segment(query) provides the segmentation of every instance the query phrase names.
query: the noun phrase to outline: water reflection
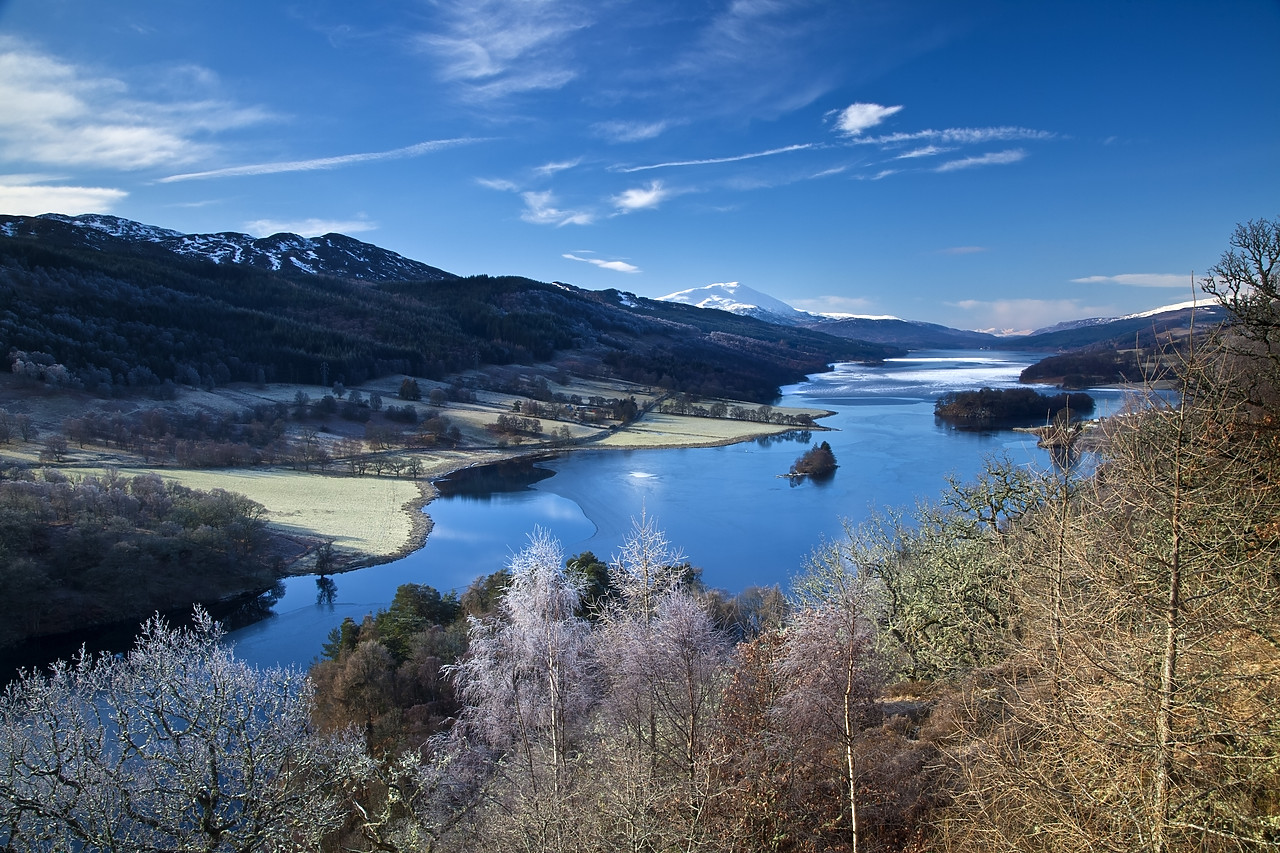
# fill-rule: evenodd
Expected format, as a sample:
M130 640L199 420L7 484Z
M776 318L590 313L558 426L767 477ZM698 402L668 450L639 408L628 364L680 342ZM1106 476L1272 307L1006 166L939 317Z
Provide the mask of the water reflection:
M553 471L537 464L553 457L549 456L536 459L521 459L465 468L438 480L434 484L442 497L460 497L489 502L495 494L515 492L530 489L535 484L554 475Z
M316 591L316 604L328 607L328 609L333 610L337 595L337 584L335 580L325 575L321 575L315 579Z
M796 429L777 434L760 436L754 442L761 447L766 448L778 443L795 442L808 445L812 440L812 432L807 429Z

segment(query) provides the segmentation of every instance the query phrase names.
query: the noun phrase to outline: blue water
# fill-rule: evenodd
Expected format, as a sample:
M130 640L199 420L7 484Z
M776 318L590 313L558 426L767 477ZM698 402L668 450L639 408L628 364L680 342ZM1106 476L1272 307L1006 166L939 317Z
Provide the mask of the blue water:
M1032 437L1018 432L959 432L934 420L933 400L948 390L1016 386L1018 373L1037 358L1028 354L948 351L919 353L878 366L844 365L785 390L780 405L827 409L837 413L820 421L834 431L812 431L810 441L829 441L840 466L833 478L823 483L779 478L809 444L776 439L716 448L663 450L583 450L538 465L545 470L501 490L439 498L425 508L435 524L424 548L396 562L336 576L337 594L332 603L318 603L314 577L290 578L274 616L231 634L239 655L257 664L309 664L330 630L346 616L357 619L388 605L398 584L426 583L442 590L463 590L474 578L503 568L537 526L559 538L568 557L589 549L602 558L612 558L641 512L649 515L702 573L706 584L735 592L753 584L786 586L816 547L841 537L845 524L857 524L879 509L911 506L938 497L948 474L971 480L991 455L1005 454L1016 463L1047 469L1051 462ZM1120 391L1093 391L1100 416L1116 409L1123 400Z

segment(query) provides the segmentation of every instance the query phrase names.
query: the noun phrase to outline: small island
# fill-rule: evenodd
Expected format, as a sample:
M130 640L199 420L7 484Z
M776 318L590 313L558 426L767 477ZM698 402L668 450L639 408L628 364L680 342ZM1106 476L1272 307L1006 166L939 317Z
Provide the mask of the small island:
M799 457L792 465L788 476L795 477L811 476L817 478L830 477L838 466L833 452L827 440L812 447Z
M1061 412L1067 412L1067 418L1091 413L1094 409L1094 400L1089 394L1079 392L1048 395L1026 388L993 389L985 387L975 391L955 391L944 394L935 402L935 416L956 427L967 429L1009 428L1050 422Z

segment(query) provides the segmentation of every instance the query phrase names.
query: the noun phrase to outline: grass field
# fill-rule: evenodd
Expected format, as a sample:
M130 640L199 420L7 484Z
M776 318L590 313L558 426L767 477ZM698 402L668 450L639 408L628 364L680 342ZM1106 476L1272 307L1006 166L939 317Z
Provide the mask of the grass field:
M592 446L633 449L667 447L690 447L724 445L789 431L796 427L735 420L703 418L669 414L651 413L628 427L592 444Z
M412 515L425 499L423 488L431 489L428 484L394 478L329 476L283 469L210 471L163 469L154 472L167 480L174 480L188 487L203 490L221 489L242 494L266 507L268 522L285 532L299 536L331 539L336 548L369 556L375 559L386 559L403 552L421 530ZM142 471L119 469L122 474L131 475Z

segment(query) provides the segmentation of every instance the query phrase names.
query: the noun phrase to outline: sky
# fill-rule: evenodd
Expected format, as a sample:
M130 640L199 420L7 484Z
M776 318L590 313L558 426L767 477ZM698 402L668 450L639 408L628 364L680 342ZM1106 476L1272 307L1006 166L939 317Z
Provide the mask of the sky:
M1280 3L1275 0L1109 0L970 2L963 0L275 0L0 0L0 214L107 213L188 233L344 233L461 275L506 274L652 296L734 280L805 310L893 316L972 329L1022 332L1065 320L1129 314L1194 298L1193 280L1220 257L1237 222L1280 216Z

